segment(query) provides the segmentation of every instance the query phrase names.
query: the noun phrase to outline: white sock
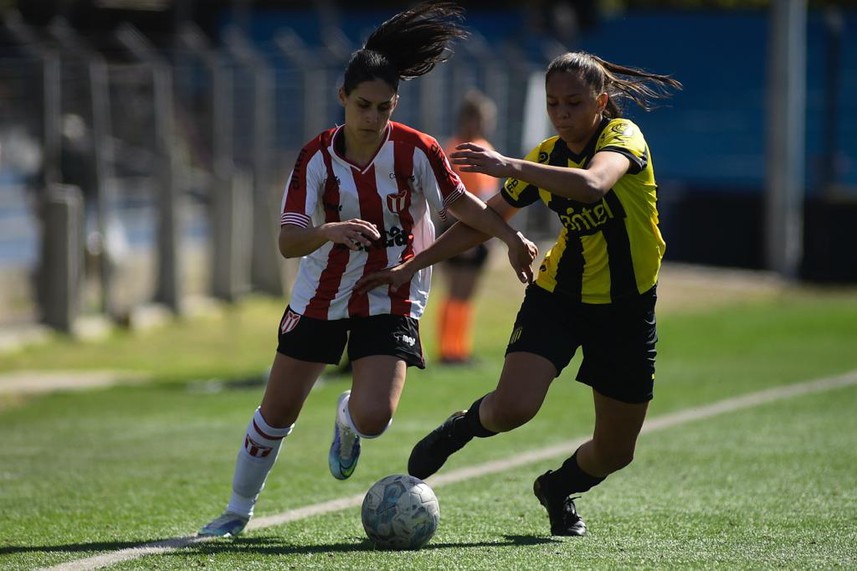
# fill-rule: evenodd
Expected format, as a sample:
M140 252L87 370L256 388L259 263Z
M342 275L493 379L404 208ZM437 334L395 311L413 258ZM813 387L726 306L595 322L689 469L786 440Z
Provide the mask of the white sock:
M355 434L363 439L371 439L379 437L388 429L392 422L392 418L380 433L370 435L365 434L358 430L355 425L351 416L349 408L350 394L342 401L338 410L338 419L339 423L345 426Z
M247 428L243 445L238 454L233 479L233 492L226 510L247 517L252 517L254 507L267 477L277 458L282 441L291 431L294 425L284 428L276 428L269 426L257 409Z

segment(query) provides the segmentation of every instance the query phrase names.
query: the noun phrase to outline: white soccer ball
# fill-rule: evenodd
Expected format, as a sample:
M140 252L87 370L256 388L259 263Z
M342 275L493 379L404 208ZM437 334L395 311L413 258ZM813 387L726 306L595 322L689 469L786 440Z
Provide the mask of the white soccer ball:
M361 515L364 528L369 539L379 548L400 550L405 549L418 550L432 538L438 526L440 517L438 500L430 486L420 479L407 475L396 474L388 476L378 481L368 490L362 505Z

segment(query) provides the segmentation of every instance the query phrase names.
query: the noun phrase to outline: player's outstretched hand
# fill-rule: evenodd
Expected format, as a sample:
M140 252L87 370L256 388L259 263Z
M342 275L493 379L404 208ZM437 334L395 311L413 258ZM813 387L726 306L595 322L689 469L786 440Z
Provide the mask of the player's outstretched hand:
M380 239L380 233L374 224L361 219L354 218L346 221L328 223L324 225L324 231L326 237L330 242L342 244L353 250L357 250L363 247L368 247L376 240Z
M533 275L532 264L538 256L538 246L518 232L517 235L519 240L514 242L509 245L508 252L509 261L519 280L523 283L532 283L533 279Z
M500 178L504 178L513 175L509 159L503 155L493 150L471 142L456 145L456 151L451 152L449 156L452 163L459 166L460 170L464 172L479 172Z
M363 294L371 290L381 286L388 285L391 291L395 292L403 285L410 282L414 272L404 265L399 265L394 267L372 273L362 277L356 283L354 289L359 294Z

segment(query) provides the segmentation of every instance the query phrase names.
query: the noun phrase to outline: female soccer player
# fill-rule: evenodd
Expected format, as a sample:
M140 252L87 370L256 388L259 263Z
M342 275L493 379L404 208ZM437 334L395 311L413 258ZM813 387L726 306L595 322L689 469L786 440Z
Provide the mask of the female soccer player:
M441 364L468 364L472 357L473 298L489 256L487 245L482 243L444 262L443 272L447 285L447 291L439 312L439 351ZM488 149L493 149L487 138L495 126L497 109L493 101L481 92L473 90L466 92L459 109L456 134L447 144L446 153L453 152L458 145L465 142L472 142ZM454 169L468 190L483 200L487 200L497 192L499 186L497 178L478 172L462 172L453 164Z
M534 493L549 515L552 535L583 535L587 529L570 496L585 492L631 462L653 390L657 334L655 322L656 285L665 244L657 227L656 186L649 149L637 125L621 117L621 101L627 99L649 110L651 101L682 85L672 78L610 63L586 52L564 53L550 63L546 73L546 110L557 134L539 144L524 160L509 158L477 144L464 143L450 157L464 171L508 177L501 192L488 202L506 220L523 207L541 199L559 218L563 226L556 242L544 257L537 279L527 289L508 344L504 366L496 389L473 402L468 410L455 413L414 447L409 460L409 473L423 479L438 471L448 457L475 437L487 437L519 427L535 417L551 384L581 347L584 356L576 379L592 387L596 420L592 438L583 444L555 471L550 470L535 479ZM414 272L486 239L479 231L458 222L426 250L400 266L361 281L358 292L384 283L394 288L406 282Z
M390 424L404 386L407 366L425 367L417 323L428 298L430 272L414 272L407 286L394 292L382 287L367 293L355 293L354 286L363 275L409 260L435 239L428 207L441 213L446 209L470 225L507 243L510 262L522 281L532 281L531 265L538 249L477 198L466 191L435 138L391 120L400 80L421 76L448 57L448 43L466 34L458 24L462 11L450 3L425 3L385 21L370 35L363 48L351 55L338 96L346 114L344 124L321 133L301 150L283 195L279 249L284 257L301 257L299 272L280 324L277 350L263 400L248 425L234 470L233 491L225 512L200 530L203 536L234 536L244 530L285 437L291 432L309 392L327 364L337 364L346 345L353 366L352 389L339 396L329 457L330 472L338 479L350 478L359 459L361 438L378 438Z

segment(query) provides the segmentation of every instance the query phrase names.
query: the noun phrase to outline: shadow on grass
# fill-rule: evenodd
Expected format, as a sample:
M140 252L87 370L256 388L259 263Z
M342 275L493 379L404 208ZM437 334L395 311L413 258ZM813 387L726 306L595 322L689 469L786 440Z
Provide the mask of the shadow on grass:
M90 556L104 555L122 550L141 549L140 557L156 553L143 553L148 549L167 549L159 555L174 556L253 553L259 555L302 555L332 553L350 553L380 551L389 551L377 549L368 539L362 538L333 543L312 545L293 544L278 536L242 537L234 539L204 539L191 536L154 541L128 541L77 543L50 545L0 546L0 555L31 553L86 553ZM555 543L560 540L548 537L506 535L503 540L471 542L430 543L421 550L437 550L454 548L520 546Z
M258 554L283 555L298 555L330 553L348 553L382 551L395 551L376 548L372 542L364 538L341 541L343 542L310 545L290 543L283 538L275 536L266 537L240 538L232 540L220 540L197 544L192 546L193 551L202 554L254 552ZM449 542L445 543L431 542L420 550L427 551L454 548L483 547L523 546L554 543L560 541L554 538L546 537L507 535L502 540L473 542Z
M85 543L76 543L52 545L20 545L22 546L8 545L0 546L0 555L43 552L47 553L60 552L78 553L83 552L97 554L107 552L151 546L179 547L174 540L153 541L109 541Z

